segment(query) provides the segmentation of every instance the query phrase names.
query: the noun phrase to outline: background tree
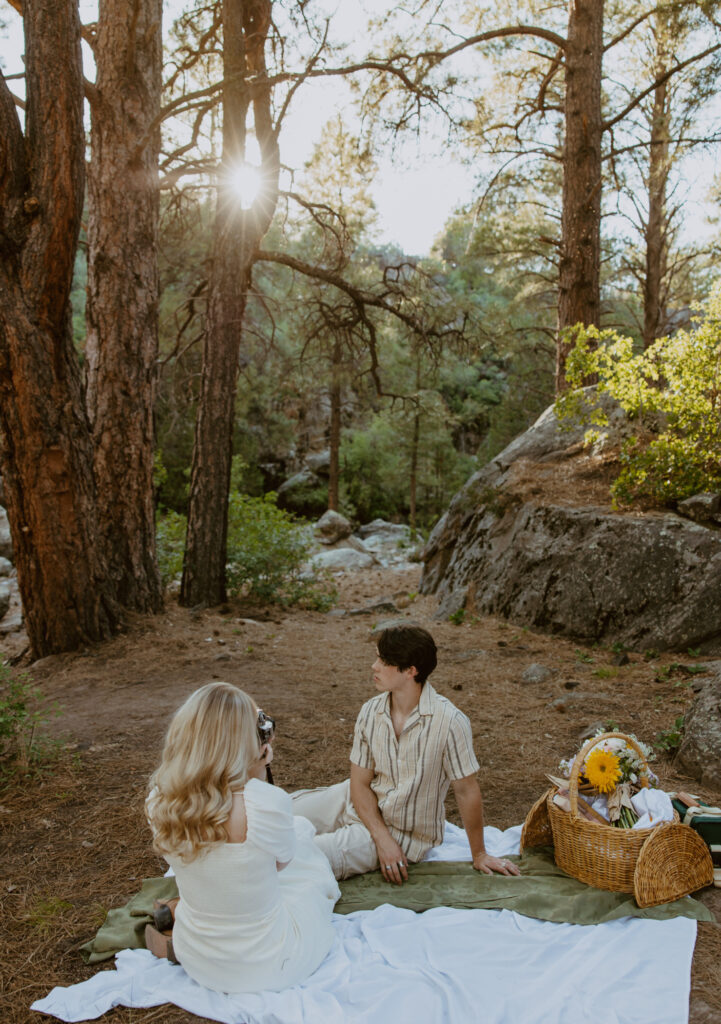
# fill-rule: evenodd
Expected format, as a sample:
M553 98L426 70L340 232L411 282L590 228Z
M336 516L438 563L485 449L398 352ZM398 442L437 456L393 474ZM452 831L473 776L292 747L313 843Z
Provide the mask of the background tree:
M28 1L24 9L26 88L25 130L23 134L8 85L0 77L0 124L4 141L0 154L0 374L0 456L19 583L31 647L37 657L108 636L118 621L119 610L105 569L96 503L92 445L73 340L69 297L83 201L84 169L83 88L79 22L75 0L61 0L49 5Z
M108 568L123 606L139 611L157 611L163 602L155 554L155 513L153 497L154 434L153 423L158 343L158 161L160 146L160 104L162 81L162 0L102 0L93 45L97 68L96 84L89 91L91 111L91 158L88 171L88 268L85 346L87 403L93 435L95 473L99 519L104 538Z
M712 126L706 127L711 104L716 94L721 67L718 52L687 64L683 71L669 78L668 74L678 64L706 48L712 26L708 18L720 8L716 2L703 5L684 3L659 6L648 18L633 57L639 71L624 85L627 93L638 89L638 82L654 81L653 90L613 138L608 158L613 176L609 184L616 187L615 206L633 229L633 236L627 239L621 255L623 271L632 277L634 290L640 289L642 300L638 315L632 302L633 328L640 333L645 347L678 325L678 309L687 308L701 289L695 274L705 271L714 250L695 242L686 242L680 237L688 194L680 179L682 161L693 153L700 155L719 139Z
M267 81L265 50L271 25L271 0L222 0L223 75L223 149L209 281L201 383L190 486L188 532L180 600L187 605L216 604L224 600L227 533L227 508L231 466L233 423L242 327L256 249L271 223L276 206L280 165L277 132L271 109L272 90ZM247 160L248 119L251 115L261 158L262 189L249 208L244 209L238 199L235 183Z

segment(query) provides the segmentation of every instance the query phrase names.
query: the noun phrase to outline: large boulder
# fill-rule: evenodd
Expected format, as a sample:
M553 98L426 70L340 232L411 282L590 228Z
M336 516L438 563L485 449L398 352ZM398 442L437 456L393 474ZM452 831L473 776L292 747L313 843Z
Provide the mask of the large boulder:
M704 785L717 790L721 790L721 663L715 663L710 666L712 677L706 684L696 698L692 707L685 717L684 730L684 738L678 751L676 761L693 777L697 779Z
M277 492L277 500L278 506L299 515L312 519L321 515L328 505L328 492L327 483L309 469L303 469L283 482Z
M311 557L310 561L314 568L335 571L351 571L369 568L376 564L376 560L372 554L357 550L352 547L339 547L319 552Z
M425 550L421 592L439 595L438 617L446 617L464 607L474 612L499 615L524 625L586 641L619 642L634 650L700 647L708 652L721 652L721 532L668 512L621 513L610 508L608 486L613 473L612 448L630 429L619 412L613 415L605 450L594 455L582 446L583 424L568 430L558 422L551 406L532 427L466 483L432 533Z
M412 545L411 528L407 524L393 523L380 519L376 519L361 526L356 530L356 535L361 538L366 548L374 552L380 562L387 566L404 564L414 560L419 561L420 547Z
M350 536L352 532L352 525L349 520L335 510L328 509L314 525L313 531L318 540L325 545L331 545Z

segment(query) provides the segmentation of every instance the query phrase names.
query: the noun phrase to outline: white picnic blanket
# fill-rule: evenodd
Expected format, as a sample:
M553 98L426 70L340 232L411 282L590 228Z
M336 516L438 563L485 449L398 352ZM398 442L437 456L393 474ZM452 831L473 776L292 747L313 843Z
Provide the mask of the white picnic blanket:
M230 1024L373 1024L409 1020L417 1024L652 1024L687 1024L691 966L697 922L686 918L659 921L628 918L592 926L547 923L505 911L438 908L419 914L385 904L374 910L334 916L335 944L319 969L302 985L283 992L228 996L212 992L191 981L180 966L155 958L146 950L123 950L116 958L116 970L102 970L85 982L66 988L58 987L31 1008L69 1022L92 1020L118 1005L146 1008L172 1002L198 1016ZM433 852L433 859L471 859L463 831L449 824L443 846ZM498 857L519 851L520 826L503 833L487 827L485 844Z

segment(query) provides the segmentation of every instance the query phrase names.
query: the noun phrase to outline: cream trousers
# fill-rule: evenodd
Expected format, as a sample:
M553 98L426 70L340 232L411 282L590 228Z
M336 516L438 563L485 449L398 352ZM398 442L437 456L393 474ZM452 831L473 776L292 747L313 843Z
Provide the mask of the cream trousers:
M369 832L358 816L350 798L350 780L332 786L301 790L291 794L293 801L293 812L310 820L316 829L315 842L330 862L335 878L339 880L377 869L379 865L376 848Z

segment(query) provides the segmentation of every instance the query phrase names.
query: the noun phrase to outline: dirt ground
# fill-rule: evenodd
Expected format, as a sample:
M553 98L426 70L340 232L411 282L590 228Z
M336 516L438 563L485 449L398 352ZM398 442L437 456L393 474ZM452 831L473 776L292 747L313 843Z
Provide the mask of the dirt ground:
M420 567L401 570L379 569L338 577L339 601L333 613L250 608L234 604L198 614L178 607L171 599L161 616L138 619L113 641L75 654L43 659L27 669L48 700L58 702L62 711L46 729L63 744L59 757L46 772L29 780L16 776L0 782L0 972L0 1023L13 1024L42 1019L28 1007L55 985L67 985L86 978L99 969L85 967L77 950L93 935L108 909L124 904L139 889L142 878L163 873L163 863L152 852L142 809L148 775L156 764L168 716L193 689L210 679L225 679L245 688L277 722L274 768L275 782L288 789L334 782L346 777L354 720L361 703L374 693L369 670L375 654L370 631L384 616L350 613L391 594L407 606L400 614L431 628L439 646L439 665L432 684L470 716L473 727L487 822L503 829L520 822L546 786L544 774L578 749L584 729L610 720L648 742L670 727L692 699L692 685L701 679L674 665L701 661L689 654L631 654L628 665L614 665L615 652L537 634L493 618L468 618L460 624L433 620L434 598L417 597ZM691 1024L721 1021L721 924L700 925L692 979ZM200 1019L171 1006L143 1011L118 1008L101 1019L116 1024L157 1021L178 1024ZM687 788L718 805L721 794L704 790L676 770L665 754L653 765L665 788ZM522 672L534 662L548 667L553 674L545 683L523 683ZM699 898L721 916L721 889L700 892ZM18 653L22 640L7 637L5 655ZM448 818L459 821L450 800Z

